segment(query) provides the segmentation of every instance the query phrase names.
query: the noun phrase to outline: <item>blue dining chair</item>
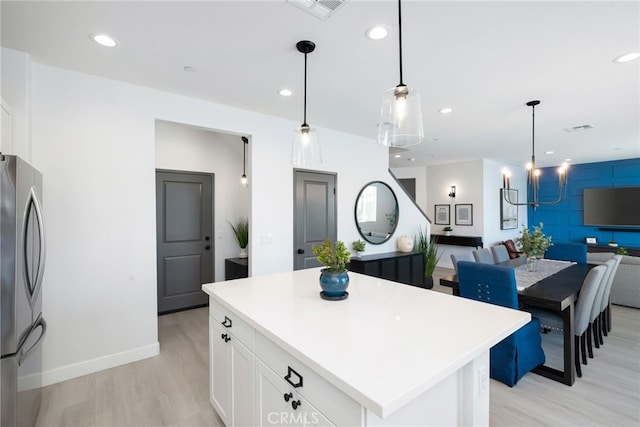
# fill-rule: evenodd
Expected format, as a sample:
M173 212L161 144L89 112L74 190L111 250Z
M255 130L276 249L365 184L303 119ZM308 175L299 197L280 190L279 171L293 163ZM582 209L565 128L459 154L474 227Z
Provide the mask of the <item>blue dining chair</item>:
M571 261L583 264L587 264L587 246L584 244L565 242L558 243L554 242L552 246L547 249L544 255L544 258L549 259L567 261Z
M528 372L545 362L545 355L541 345L540 326L540 321L534 317L532 320L515 332L490 349L490 376L495 379L512 387ZM515 275L515 270L509 267L461 261L458 264L458 277L461 296L467 298L514 309L519 309Z
M592 309L597 305L599 308L600 304L598 297L601 293L608 267L603 265L595 267L589 271L583 282L575 308L574 315L574 338L575 354L574 363L577 377L582 377L580 361L580 354L582 354L582 364L587 365L587 340L590 347L590 332L589 327ZM563 331L563 318L556 312L536 307L528 307L526 310L539 319L543 330L554 331Z

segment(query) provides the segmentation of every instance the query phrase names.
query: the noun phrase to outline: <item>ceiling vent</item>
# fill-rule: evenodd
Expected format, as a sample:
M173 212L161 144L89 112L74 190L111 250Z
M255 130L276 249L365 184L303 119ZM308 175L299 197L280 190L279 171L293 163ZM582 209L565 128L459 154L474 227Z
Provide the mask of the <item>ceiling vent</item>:
M567 132L574 132L578 131L589 130L594 128L592 125L586 124L585 125L575 126L563 129Z
M324 20L331 16L334 12L344 4L346 0L287 0L287 2L296 6L316 17Z

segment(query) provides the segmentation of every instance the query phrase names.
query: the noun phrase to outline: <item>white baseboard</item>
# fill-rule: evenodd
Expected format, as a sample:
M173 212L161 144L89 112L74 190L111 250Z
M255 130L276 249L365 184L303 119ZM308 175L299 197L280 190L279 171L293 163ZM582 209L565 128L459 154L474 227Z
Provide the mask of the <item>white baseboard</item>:
M46 386L78 377L130 363L140 360L156 356L160 353L159 341L154 344L119 353L113 354L50 370L42 373L42 386Z

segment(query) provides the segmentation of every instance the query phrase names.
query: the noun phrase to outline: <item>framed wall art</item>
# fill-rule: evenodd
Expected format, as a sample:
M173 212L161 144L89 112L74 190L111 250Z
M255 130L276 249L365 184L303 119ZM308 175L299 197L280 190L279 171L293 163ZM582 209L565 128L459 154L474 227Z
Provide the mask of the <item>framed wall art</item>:
M467 226L473 225L473 209L472 204L455 204L455 224L458 225L469 225Z
M435 225L450 225L450 205L446 204L436 204L434 209L435 209L434 215L435 219Z
M500 230L516 229L518 224L518 206L513 205L505 200L505 194L509 200L518 204L518 191L514 189L504 190L506 189L500 189Z

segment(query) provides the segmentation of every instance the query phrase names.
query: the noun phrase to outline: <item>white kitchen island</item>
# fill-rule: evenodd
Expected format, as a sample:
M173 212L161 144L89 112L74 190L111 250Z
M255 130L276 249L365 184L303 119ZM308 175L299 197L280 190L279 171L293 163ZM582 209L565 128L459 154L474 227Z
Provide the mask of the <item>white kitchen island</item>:
M528 313L464 299L355 273L350 273L349 297L341 301L329 301L319 298L319 268L266 276L206 284L203 289L210 297L210 401L227 426L312 425L362 426L437 425L489 425L489 349L529 321Z

